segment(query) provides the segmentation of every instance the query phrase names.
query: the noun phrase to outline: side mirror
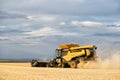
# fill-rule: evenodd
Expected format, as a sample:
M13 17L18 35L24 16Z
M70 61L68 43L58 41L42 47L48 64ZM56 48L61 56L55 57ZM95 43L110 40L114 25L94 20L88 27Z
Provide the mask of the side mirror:
M94 48L97 49L97 47Z

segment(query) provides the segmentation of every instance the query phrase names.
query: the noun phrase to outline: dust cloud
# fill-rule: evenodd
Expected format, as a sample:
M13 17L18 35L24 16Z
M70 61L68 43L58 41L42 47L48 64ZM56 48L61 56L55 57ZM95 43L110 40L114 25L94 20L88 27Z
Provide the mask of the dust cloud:
M92 69L99 69L97 68L102 69L120 69L120 54L119 53L113 54L112 55L103 59L102 60L99 56L96 61L90 61L86 63L82 62L78 64L78 68Z

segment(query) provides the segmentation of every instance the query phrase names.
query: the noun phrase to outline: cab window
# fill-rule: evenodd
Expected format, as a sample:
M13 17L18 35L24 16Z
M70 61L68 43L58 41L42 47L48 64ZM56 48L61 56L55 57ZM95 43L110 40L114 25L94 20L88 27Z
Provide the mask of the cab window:
M62 56L68 55L67 54L69 50L70 49L63 49L62 52Z
M59 57L61 56L61 49L56 49L56 56Z

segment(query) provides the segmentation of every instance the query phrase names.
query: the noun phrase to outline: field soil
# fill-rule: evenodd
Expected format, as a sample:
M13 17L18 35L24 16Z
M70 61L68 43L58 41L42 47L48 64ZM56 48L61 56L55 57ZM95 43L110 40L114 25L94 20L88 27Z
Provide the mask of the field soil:
M30 63L0 63L0 80L120 80L120 69L89 69L91 68L87 69L79 69L63 68L46 68L36 67L32 67L31 68Z

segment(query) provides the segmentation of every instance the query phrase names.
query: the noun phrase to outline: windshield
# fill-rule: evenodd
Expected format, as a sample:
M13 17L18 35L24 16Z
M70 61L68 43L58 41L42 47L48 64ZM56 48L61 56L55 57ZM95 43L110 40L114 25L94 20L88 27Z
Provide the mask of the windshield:
M56 49L56 57L61 57L67 55L67 54L69 50L70 49Z
M61 55L61 49L56 49L56 57L60 57Z

